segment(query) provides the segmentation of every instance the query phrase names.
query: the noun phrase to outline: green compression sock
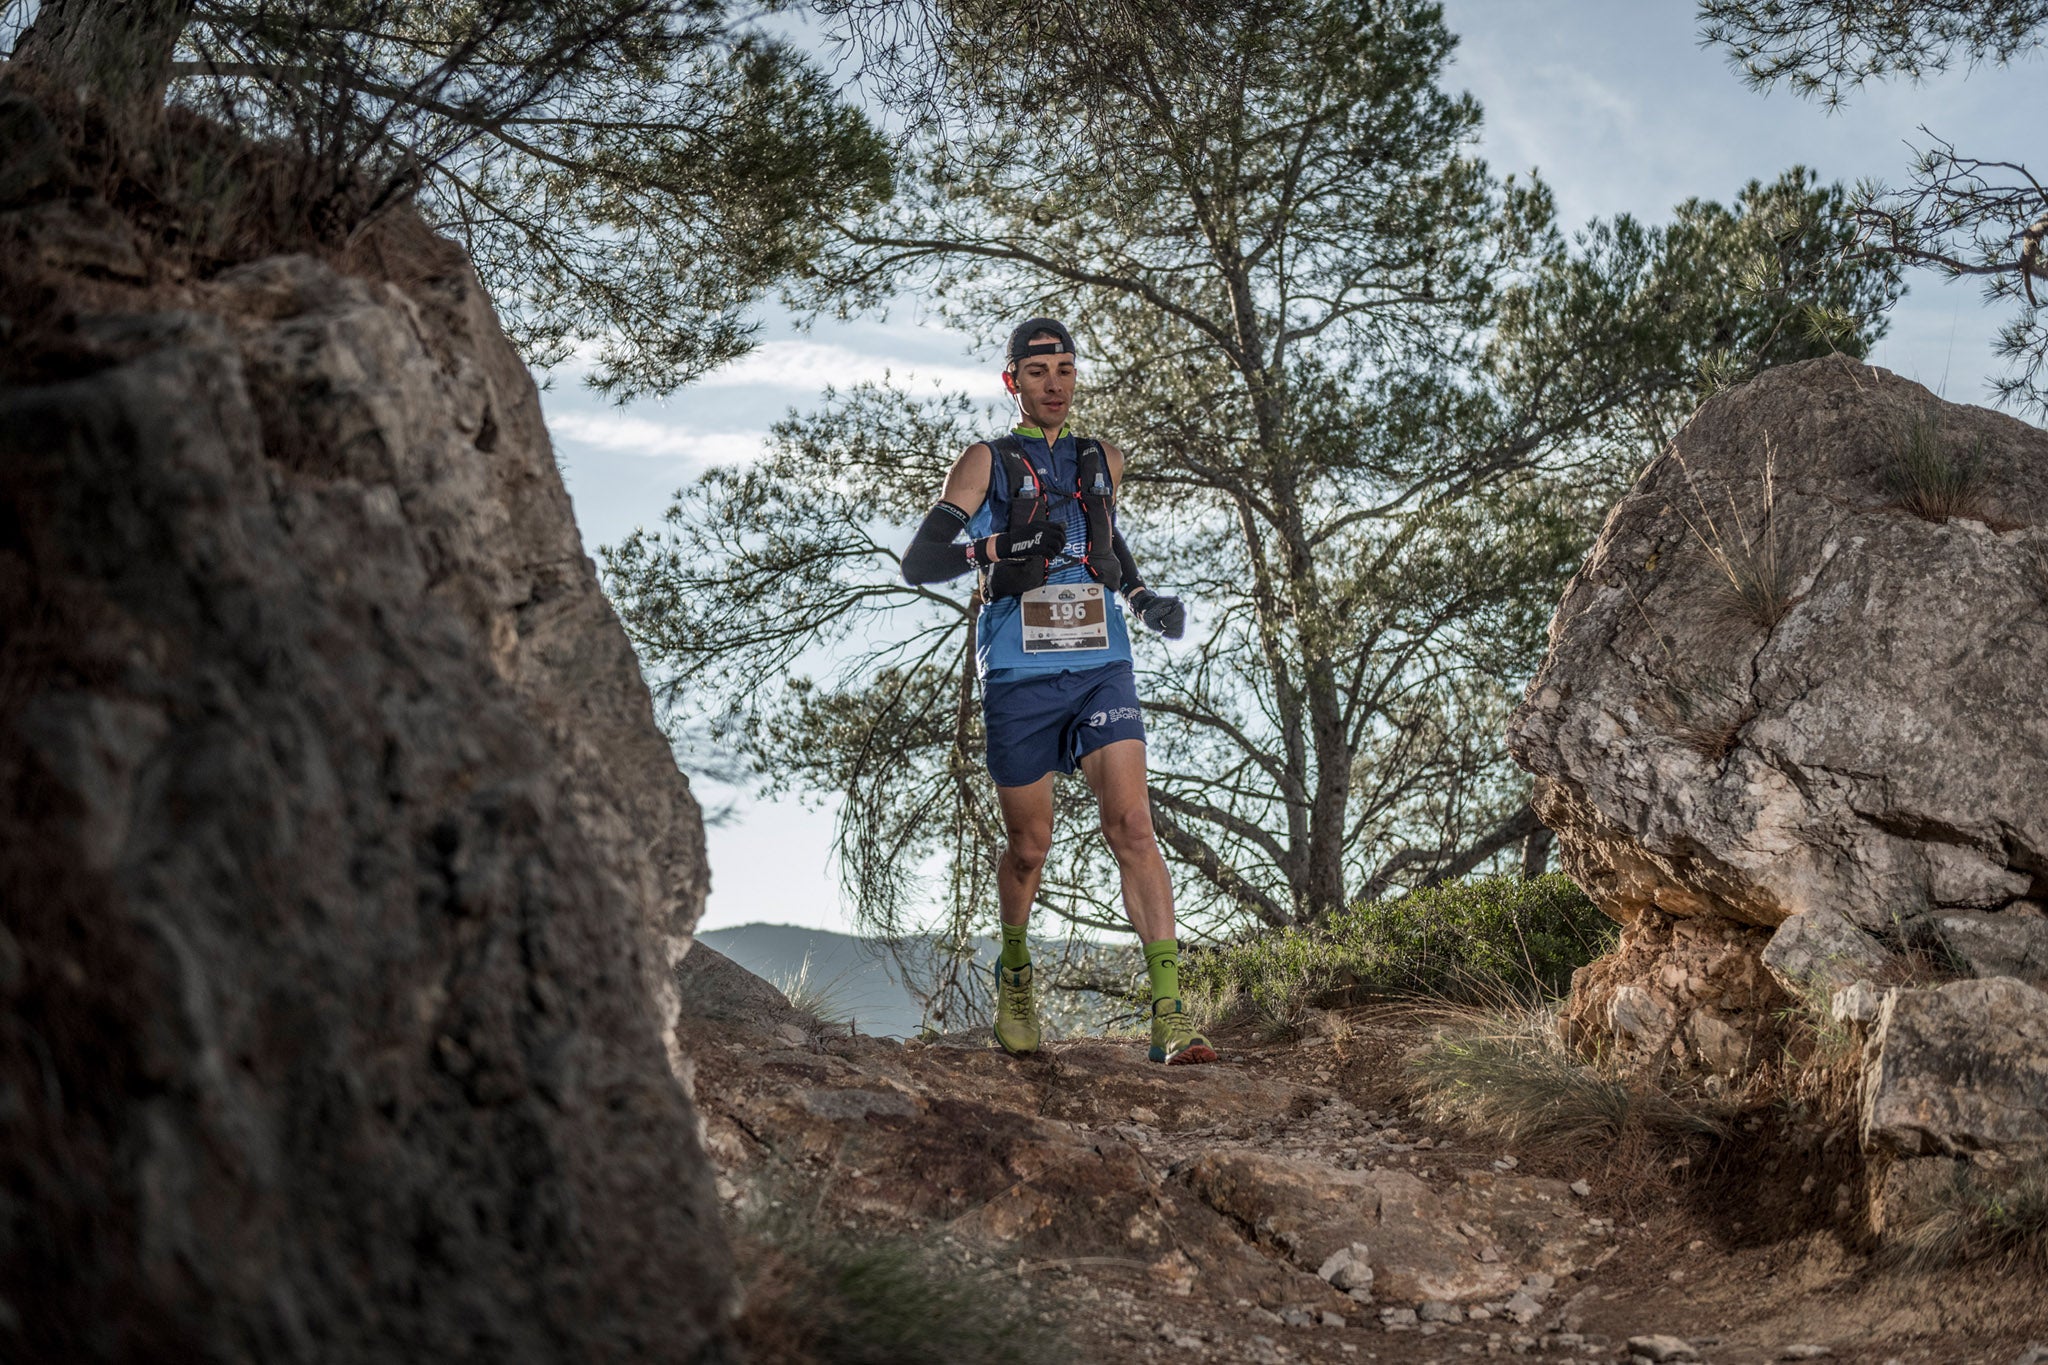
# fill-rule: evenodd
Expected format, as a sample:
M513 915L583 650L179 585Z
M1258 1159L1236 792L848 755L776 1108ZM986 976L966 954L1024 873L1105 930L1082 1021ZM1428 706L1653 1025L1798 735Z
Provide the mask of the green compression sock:
M1030 964L1031 958L1027 940L1028 925L1017 925L1001 924L1001 949L1000 962L1003 967L1013 971Z
M1178 974L1178 947L1176 938L1144 943L1143 952L1150 982L1152 1001L1179 997Z

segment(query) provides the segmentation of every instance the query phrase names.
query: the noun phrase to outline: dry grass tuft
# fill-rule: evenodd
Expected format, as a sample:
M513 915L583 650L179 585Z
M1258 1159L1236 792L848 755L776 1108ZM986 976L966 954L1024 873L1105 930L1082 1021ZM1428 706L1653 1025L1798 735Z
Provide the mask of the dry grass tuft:
M2000 1270L2019 1268L2048 1271L2048 1164L2037 1162L2020 1168L1984 1169L1959 1161L1951 1180L1934 1188L1914 1215L1900 1219L1888 1233L1885 1258L1913 1272L1970 1264L1988 1264Z
M1629 593L1664 657L1670 675L1664 679L1651 678L1656 685L1647 703L1649 711L1660 719L1675 737L1711 761L1720 761L1730 752L1743 726L1755 715L1756 708L1746 686L1683 665L1632 589Z
M1747 691L1712 677L1688 673L1663 682L1650 704L1676 738L1709 760L1719 761L1731 751L1743 726L1753 717L1755 710Z
M1882 469L1885 486L1905 509L1927 521L1938 523L1957 518L1985 520L1981 440L1963 455L1952 454L1935 413L1923 408L1915 413L1903 441L1891 451Z
M1032 1311L1012 1279L994 1274L963 1274L958 1266L918 1243L835 1229L822 1204L757 1193L743 1210L733 1236L745 1304L734 1329L753 1365L1050 1365L1071 1357L1058 1333Z
M1577 1056L1562 1041L1553 1005L1527 1003L1509 1008L1449 1013L1430 1040L1408 1062L1416 1097L1435 1120L1457 1125L1477 1134L1534 1149L1636 1151L1648 1148L1689 1147L1728 1138L1726 1121L1705 1105L1683 1101L1641 1078Z
M1776 1016L1784 1046L1776 1062L1758 1069L1744 1089L1744 1103L1750 1105L1770 1103L1790 1112L1794 1118L1828 1132L1852 1132L1860 1117L1865 1031L1853 1021L1834 1019L1831 1006L1836 992L1825 984L1812 983ZM1935 985L1969 975L1968 969L1953 961L1938 940L1917 940L1900 929L1887 941L1892 953L1884 966L1872 974L1868 984L1878 989Z
M1240 1014L1244 1008L1242 990L1237 982L1230 980L1214 982L1183 977L1182 998L1184 1007L1192 1017L1197 1028L1205 1033L1214 1031Z
M844 974L820 981L813 974L811 957L808 951L796 971L774 982L791 1006L810 1026L814 1033L845 1029L850 1026L850 1014L844 1003Z
M1263 1043L1278 1043L1295 1041L1307 1035L1316 1007L1314 1002L1325 988L1327 973L1306 962L1284 962L1255 979L1242 994L1238 1015Z
M1690 530L1719 573L1725 614L1731 619L1750 622L1769 630L1800 600L1792 593L1792 573L1780 552L1775 515L1775 452L1767 440L1761 515L1753 529L1730 491L1725 532L1699 491L1681 454L1678 459L1701 515L1698 521L1680 511Z
M1832 994L1826 985L1815 984L1777 1015L1785 1045L1776 1064L1758 1069L1747 1090L1751 1102L1771 1100L1800 1119L1831 1132L1852 1129L1859 1115L1862 1051L1862 1031L1852 1022L1834 1020L1830 1010Z

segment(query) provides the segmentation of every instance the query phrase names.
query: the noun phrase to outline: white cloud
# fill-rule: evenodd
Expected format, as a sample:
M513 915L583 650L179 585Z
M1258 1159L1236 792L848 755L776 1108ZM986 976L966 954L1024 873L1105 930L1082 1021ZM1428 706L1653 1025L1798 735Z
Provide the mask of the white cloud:
M549 427L557 441L590 448L606 453L652 458L679 459L700 466L746 462L758 457L769 435L765 430L710 431L694 430L680 423L670 424L614 411L594 412L562 411L550 414Z
M793 389L814 395L830 385L843 390L859 383L890 380L915 392L934 388L964 391L980 398L1000 395L1000 380L995 369L944 363L915 361L877 352L862 352L847 346L795 339L767 341L731 364L709 374L694 387L701 389L758 386Z

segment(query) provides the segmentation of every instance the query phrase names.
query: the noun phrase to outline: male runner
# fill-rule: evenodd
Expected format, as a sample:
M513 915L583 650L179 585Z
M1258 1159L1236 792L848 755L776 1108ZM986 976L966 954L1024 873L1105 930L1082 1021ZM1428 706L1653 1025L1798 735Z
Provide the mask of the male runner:
M1052 839L1054 774L1080 770L1098 799L1103 833L1118 864L1126 913L1142 941L1151 987L1151 1060L1171 1064L1214 1062L1217 1054L1189 1017L1180 998L1171 883L1151 826L1144 739L1121 598L1148 628L1178 639L1186 626L1182 603L1146 589L1114 520L1114 491L1121 478L1124 457L1115 447L1075 434L1067 420L1076 385L1076 347L1063 324L1039 317L1022 323L1010 337L1003 380L1020 413L1013 433L970 445L951 468L940 497L903 557L903 575L911 585L945 581L973 568L981 572L976 661L982 683L988 766L996 784L1008 841L997 876L1003 946L996 968L995 1038L1011 1055L1031 1054L1041 1043L1026 926Z

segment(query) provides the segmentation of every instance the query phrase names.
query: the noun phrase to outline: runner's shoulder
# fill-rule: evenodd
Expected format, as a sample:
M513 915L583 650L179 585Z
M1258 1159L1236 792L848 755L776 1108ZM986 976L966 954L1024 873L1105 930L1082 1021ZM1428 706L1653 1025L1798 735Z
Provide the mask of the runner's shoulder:
M992 440L977 440L966 446L955 464L957 470L980 473L985 477L992 468L995 460L994 444Z
M992 466L992 452L987 442L976 442L966 447L947 473L940 499L971 513L985 500L991 482Z
M1091 438L1098 441L1102 448L1113 481L1120 481L1122 472L1126 463L1125 455L1121 448L1106 439L1100 438Z

